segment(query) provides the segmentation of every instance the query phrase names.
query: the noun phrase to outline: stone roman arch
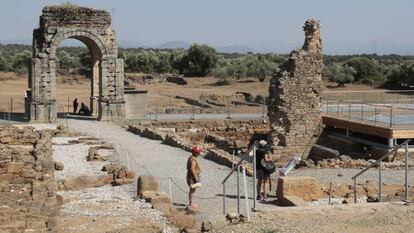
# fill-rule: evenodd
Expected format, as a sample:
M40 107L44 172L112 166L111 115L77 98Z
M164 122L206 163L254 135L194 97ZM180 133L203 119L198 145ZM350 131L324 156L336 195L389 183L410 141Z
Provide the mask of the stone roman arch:
M84 43L90 51L92 59L91 90L90 106L92 111L96 112L98 120L110 120L123 119L125 115L124 86L124 64L122 59L118 59L118 50L115 32L111 27L111 17L109 13L105 11L81 7L71 7L71 8L56 6L44 8L40 17L39 27L33 31L33 55L31 69L29 73L28 114L31 122L54 122L57 118L57 112L62 110L56 105L56 51L62 41L69 38L76 39Z

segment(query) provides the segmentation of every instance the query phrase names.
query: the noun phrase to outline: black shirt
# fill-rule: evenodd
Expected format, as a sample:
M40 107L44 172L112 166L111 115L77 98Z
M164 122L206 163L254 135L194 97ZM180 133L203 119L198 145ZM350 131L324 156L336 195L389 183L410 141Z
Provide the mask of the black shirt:
M260 148L256 150L256 169L264 169L261 163L262 159L264 159L266 152L264 149L260 149Z

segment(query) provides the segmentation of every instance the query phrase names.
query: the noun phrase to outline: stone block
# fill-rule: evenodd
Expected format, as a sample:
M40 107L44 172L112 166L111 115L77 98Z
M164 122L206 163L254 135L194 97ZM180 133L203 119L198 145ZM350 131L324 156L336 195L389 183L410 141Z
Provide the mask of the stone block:
M55 161L54 164L54 169L57 171L62 171L64 168L64 164L61 162L59 162Z
M135 177L135 172L128 170L126 172L126 178L131 179Z
M279 201L283 202L286 196L295 196L301 198L305 201L309 201L318 200L322 195L321 185L319 183L314 177L305 177L299 176L301 177L279 177L278 182L276 193L278 200Z
M214 225L210 222L204 222L203 220L201 227L201 232L213 232L214 228Z
M312 160L317 161L325 159L334 158L338 158L340 155L339 151L334 149L329 148L319 145L314 145L311 150L309 156Z
M157 192L158 190L158 181L156 177L150 176L141 176L138 178L137 187L137 195L140 197L142 197L144 191L150 191Z
M132 179L125 178L121 178L119 179L115 179L113 183L114 186L119 186L129 184L134 183L134 180Z
M73 178L75 179L68 180L63 182L63 188L66 190L74 190L87 188L94 187L98 187L110 184L112 184L113 180L113 176L111 175L105 175L107 176L92 177L88 177L84 176Z
M306 206L306 202L301 198L296 196L284 196L284 198L280 200L278 200L278 203L283 206Z
M142 199L143 198L148 202L153 204L162 203L166 204L171 205L171 200L169 196L165 193L161 192L148 191L144 191L142 195Z
M9 163L7 169L7 173L17 173L21 172L23 168L23 164L19 163L11 162L13 163Z
M152 203L153 210L154 209L155 209L161 212L165 215L167 215L171 214L172 208L173 207L169 204L168 203L156 202L157 203Z
M0 139L0 144L8 144L12 142L14 140L10 137L3 137L1 138Z
M180 226L178 227L182 230L179 232L197 232L197 225L195 220L192 216L186 215L182 213L178 213L173 215L171 220L176 224L174 225Z

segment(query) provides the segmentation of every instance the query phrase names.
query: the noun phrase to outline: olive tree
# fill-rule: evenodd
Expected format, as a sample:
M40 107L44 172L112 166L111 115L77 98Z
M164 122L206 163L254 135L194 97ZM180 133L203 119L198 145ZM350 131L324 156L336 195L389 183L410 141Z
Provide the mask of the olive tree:
M355 79L354 75L356 74L356 70L354 68L347 65L343 65L336 63L333 64L325 67L323 71L323 75L330 81L332 82L336 82L338 85L343 87L347 83L352 83Z
M198 76L203 77L208 75L215 67L219 58L215 49L205 44L197 44L195 43L189 48L187 54L182 58L182 63L184 70L184 74L187 76Z

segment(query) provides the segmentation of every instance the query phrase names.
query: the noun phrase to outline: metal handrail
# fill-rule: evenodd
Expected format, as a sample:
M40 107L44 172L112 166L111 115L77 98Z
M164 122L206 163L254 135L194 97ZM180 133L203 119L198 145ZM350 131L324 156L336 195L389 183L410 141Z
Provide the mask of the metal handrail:
M239 161L229 173L221 183L221 184L225 184L226 182L230 177L238 168L241 164L243 162L250 156L250 152L255 148L257 147L257 142L254 142L252 146L249 149Z
M414 92L414 90L361 90L359 91L325 91L322 93L399 93L410 92Z
M380 158L374 163L362 170L352 177L350 178L355 181L354 182L354 203L358 202L357 201L357 184L356 179L371 168L377 166L379 167L379 201L381 201L381 181L382 177L381 170L381 162L390 155L397 152L397 151L403 147L405 147L406 157L407 158L408 154L408 145L410 141L411 143L411 139L406 139L402 144L395 146L392 150L387 152ZM406 160L406 177L407 175L407 163L407 159ZM405 186L406 190L408 187L407 181L405 185Z
M239 188L240 183L239 181L240 171L240 167L243 161L244 161L250 156L250 152L254 151L253 152L253 209L257 208L256 207L256 200L254 196L256 192L256 181L254 177L256 176L256 170L255 166L256 154L257 142L254 142L248 150L239 161L232 169L229 173L224 179L221 183L223 187L223 214L226 214L226 184L227 180L231 177L233 173L237 170L237 208L239 215L240 213L240 191L239 193L240 187ZM248 199L248 195L246 179L246 174L245 169L243 166L242 172L243 176L243 180L245 195L246 210L247 216L248 221L250 221L250 217Z

